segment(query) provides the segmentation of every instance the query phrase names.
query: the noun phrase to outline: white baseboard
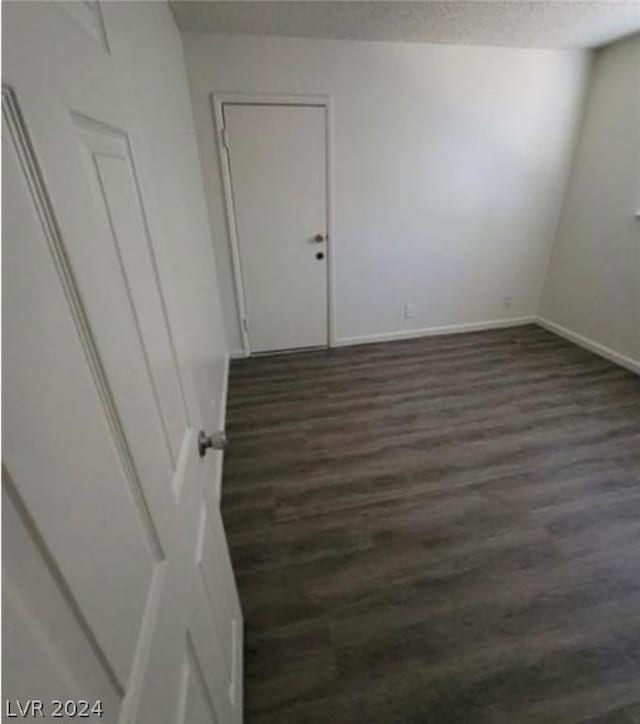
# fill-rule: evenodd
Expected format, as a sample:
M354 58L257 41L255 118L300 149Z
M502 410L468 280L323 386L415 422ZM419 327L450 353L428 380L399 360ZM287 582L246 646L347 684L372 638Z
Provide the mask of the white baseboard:
M332 347L340 347L412 339L430 336L461 333L513 327L534 323L633 372L640 375L640 362L566 328L541 316L529 316L441 326L340 338L334 340ZM224 397L224 408L226 412L226 401L229 367L229 360L246 357L244 351L240 349L234 349L229 352L226 358ZM220 429L224 429L224 419L222 419Z
M469 332L505 328L524 325L536 322L536 317L532 316L521 317L450 325L382 333L342 338L336 339L333 346L338 347L418 338L430 336Z
M640 363L627 356L617 352L612 349L568 329L543 317L538 316L535 320L538 324L549 331L554 333L611 361L639 375L640 375Z

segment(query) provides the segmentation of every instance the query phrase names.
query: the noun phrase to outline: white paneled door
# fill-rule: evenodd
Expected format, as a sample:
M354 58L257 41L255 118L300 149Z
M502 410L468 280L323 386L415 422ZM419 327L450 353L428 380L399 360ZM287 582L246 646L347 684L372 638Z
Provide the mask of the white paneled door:
M3 688L6 719L34 703L53 721L55 712L109 722L239 723L242 718L242 619L219 510L209 502L215 467L211 456L200 457L197 445L201 409L189 367L183 363L167 311L167 283L159 274L131 128L135 121L126 75L95 3L4 3L3 72L3 421Z
M327 226L326 112L324 107L310 105L244 104L224 103L223 113L233 209L246 314L246 329L252 353L328 345L327 257L328 253Z

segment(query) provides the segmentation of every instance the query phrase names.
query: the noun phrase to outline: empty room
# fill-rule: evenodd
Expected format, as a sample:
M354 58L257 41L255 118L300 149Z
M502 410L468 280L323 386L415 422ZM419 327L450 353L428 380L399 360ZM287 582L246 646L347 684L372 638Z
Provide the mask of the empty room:
M488 0L389 1L2 0L2 721L83 720L140 724L640 724L640 1Z

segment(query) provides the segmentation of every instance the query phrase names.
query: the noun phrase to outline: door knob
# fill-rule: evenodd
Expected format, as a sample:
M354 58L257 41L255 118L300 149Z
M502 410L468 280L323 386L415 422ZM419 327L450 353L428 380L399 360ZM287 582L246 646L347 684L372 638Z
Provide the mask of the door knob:
M201 430L198 435L198 451L201 458L204 457L208 449L223 450L226 446L227 441L226 434L223 432L216 433L213 435L206 435L205 431Z
M322 243L325 241L325 237L323 234L319 233L314 237L314 240L312 240L316 243Z

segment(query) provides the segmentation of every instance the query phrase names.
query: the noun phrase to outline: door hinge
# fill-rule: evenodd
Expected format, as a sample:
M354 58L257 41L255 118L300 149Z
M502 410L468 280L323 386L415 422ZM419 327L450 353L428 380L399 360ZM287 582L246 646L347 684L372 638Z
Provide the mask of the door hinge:
M248 328L248 321L246 317L244 319L243 317L242 325L245 332L246 333L248 333L249 329Z
M228 132L226 127L223 127L221 130L222 143L224 148L228 151L230 148L229 137Z

